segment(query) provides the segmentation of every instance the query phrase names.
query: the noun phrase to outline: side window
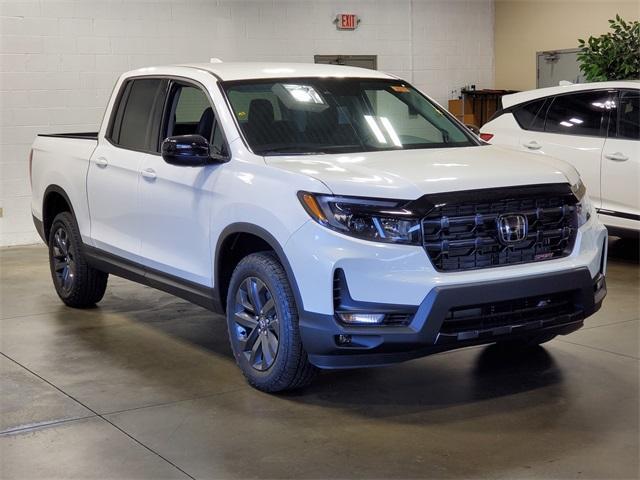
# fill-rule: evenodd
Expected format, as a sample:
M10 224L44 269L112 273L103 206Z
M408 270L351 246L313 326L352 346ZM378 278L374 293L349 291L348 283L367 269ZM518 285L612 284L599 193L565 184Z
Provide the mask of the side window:
M544 129L546 107L549 105L547 99L540 99L525 104L517 108L513 112L513 114L520 127L526 130L543 131Z
M620 93L620 99L617 111L617 137L620 138L635 140L640 140L640 90L625 90Z
M158 117L164 91L165 82L161 79L139 79L129 81L125 86L117 108L109 137L112 142L121 147L136 150L155 150L155 137L157 137L157 127L156 116Z
M561 95L554 98L547 113L545 127L545 132L575 135L592 136L604 136L603 125L606 121L607 115L612 106L611 93L604 91Z
M171 87L167 109L163 138L173 136L195 134L203 136L211 143L213 153L225 154L224 139L221 129L217 121L212 107L206 94L199 88L193 85L176 82Z

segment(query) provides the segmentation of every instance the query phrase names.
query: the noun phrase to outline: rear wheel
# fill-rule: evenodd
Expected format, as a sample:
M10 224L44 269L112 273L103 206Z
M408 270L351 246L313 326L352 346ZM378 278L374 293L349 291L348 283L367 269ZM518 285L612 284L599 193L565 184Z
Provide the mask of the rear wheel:
M231 346L237 363L250 384L261 391L275 392L303 387L311 382L316 372L316 368L310 364L300 339L296 303L284 269L272 252L261 252L249 255L240 262L232 274L227 301L227 319Z
M89 266L83 253L81 237L74 218L69 212L64 212L57 215L53 220L49 235L49 252L51 275L57 294L66 305L77 308L85 308L94 305L101 300L105 292L108 278L108 274L97 270Z

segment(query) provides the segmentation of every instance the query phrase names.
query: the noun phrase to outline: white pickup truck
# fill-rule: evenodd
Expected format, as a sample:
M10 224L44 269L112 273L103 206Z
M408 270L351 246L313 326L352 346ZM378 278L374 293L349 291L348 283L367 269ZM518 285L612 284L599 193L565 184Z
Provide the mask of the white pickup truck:
M216 63L144 68L120 76L98 133L38 135L30 155L34 224L49 248L53 284L63 303L80 309L102 300L110 273L169 292L226 316L232 350L239 366L253 387L273 392L307 385L318 368L345 368L388 364L465 346L497 342L519 345L537 344L578 329L600 306L605 295L606 229L599 223L577 172L570 165L546 157L537 158L485 144L434 102L401 79L380 72L340 66L296 64Z

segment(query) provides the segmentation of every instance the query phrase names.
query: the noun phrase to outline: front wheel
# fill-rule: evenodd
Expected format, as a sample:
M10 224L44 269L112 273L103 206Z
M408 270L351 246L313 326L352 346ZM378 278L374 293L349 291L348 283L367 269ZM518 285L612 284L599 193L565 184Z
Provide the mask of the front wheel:
M310 364L307 355L302 346L299 330L296 303L284 269L274 254L270 252L261 252L249 255L242 260L233 272L227 298L227 321L231 346L237 363L250 384L260 390L267 392L275 392L299 388L310 383L316 372L316 368Z

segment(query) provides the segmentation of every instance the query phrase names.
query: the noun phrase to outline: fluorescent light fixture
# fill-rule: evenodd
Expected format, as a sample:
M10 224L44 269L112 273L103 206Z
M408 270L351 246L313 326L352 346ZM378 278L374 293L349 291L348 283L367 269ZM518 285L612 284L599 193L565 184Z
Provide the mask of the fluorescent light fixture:
M583 122L584 121L578 118L572 118L568 120L570 121L569 122L576 124L582 124Z
M566 121L562 121L558 123L560 123L560 125L567 127L573 127L574 125L575 124Z
M363 115L373 133L379 143L386 144L387 142L382 132L373 117L369 115Z
M403 145L402 144L395 130L389 120L385 117L380 117L381 122L388 134L395 146L401 147Z
M293 98L299 102L307 103L324 104L325 102L315 89L311 86L303 85L287 84L282 85Z

